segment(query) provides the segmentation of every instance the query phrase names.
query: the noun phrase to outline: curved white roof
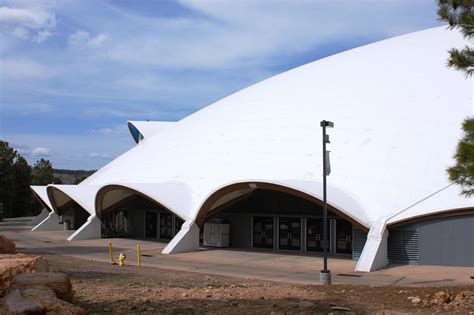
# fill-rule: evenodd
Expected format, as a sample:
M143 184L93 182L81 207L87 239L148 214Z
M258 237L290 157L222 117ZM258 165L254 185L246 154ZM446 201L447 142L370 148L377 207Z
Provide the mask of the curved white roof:
M334 55L308 64L281 74L254 85L223 99L175 123L172 128L162 128L158 134L147 136L136 146L106 166L77 186L78 191L84 189L87 193L74 195L89 206L94 204L95 192L109 184L122 185L142 192L151 198L171 207L182 218L195 218L202 204L218 189L237 182L259 182L280 183L321 199L322 155L320 121L326 119L335 122L335 129L329 129L332 173L328 178L328 200L335 207L367 226L376 221L396 220L395 216L405 209L410 209L414 216L438 210L473 206L473 201L459 195L456 189L441 190L449 185L445 169L453 163L452 156L459 138L461 121L468 115L473 113L472 96L472 80L465 78L464 74L446 67L447 51L453 47L461 47L466 43L459 33L440 27L389 39ZM180 187L181 195L169 193L168 187ZM436 205L422 206L430 198L436 197ZM172 198L182 198L183 202Z
M173 125L176 122L160 121L128 121L127 123L128 127L133 139L137 143L142 140L139 135L140 133L142 138L150 137ZM137 134L138 130L139 134Z

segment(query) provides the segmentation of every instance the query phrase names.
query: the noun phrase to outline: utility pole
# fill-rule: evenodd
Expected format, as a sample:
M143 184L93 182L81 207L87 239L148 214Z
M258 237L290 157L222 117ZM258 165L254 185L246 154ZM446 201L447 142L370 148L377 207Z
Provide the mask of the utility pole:
M323 211L323 231L324 253L324 267L320 274L320 282L323 284L331 284L331 273L327 267L328 245L328 241L327 220L328 222L327 213L327 186L326 177L330 174L330 170L329 151L326 150L326 144L330 143L329 137L326 133L326 128L334 128L334 123L329 121L323 120L320 124L322 128L322 135L323 157L323 204L324 202Z

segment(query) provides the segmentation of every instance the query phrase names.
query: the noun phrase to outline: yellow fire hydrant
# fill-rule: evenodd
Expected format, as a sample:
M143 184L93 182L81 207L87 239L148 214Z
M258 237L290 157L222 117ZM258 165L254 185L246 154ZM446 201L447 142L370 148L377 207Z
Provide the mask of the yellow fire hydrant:
M119 266L124 266L125 264L126 256L122 251L119 255L118 259L119 261Z

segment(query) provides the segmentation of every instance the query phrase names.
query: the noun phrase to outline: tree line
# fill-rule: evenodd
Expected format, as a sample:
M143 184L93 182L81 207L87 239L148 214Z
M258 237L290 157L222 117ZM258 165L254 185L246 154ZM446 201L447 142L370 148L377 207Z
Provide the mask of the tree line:
M0 140L0 221L5 217L18 217L36 215L41 211L42 207L33 195L29 185L47 185L52 183L57 184L61 183L59 179L54 177L52 164L49 160L42 158L37 161L33 166L30 166L24 157L16 150L10 147L8 142Z

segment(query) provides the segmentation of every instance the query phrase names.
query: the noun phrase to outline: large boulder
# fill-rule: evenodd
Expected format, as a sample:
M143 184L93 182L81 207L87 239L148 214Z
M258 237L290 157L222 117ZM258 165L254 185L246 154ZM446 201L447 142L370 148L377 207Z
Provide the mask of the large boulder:
M13 242L3 235L0 235L0 253L7 254L15 254L16 252L16 247L14 242Z
M47 261L44 257L38 256L34 256L22 254L10 255L0 254L0 298L4 295L9 287L12 280L16 275L24 273L39 272L45 272L49 271L49 267Z
M33 286L39 286L43 285L53 290L58 298L72 303L73 297L72 285L68 276L62 273L35 272L35 273L22 274L15 276L11 284L11 289L18 288L27 288Z
M25 294L20 290L12 290L4 299L3 304L4 306L0 309L0 313L5 314L12 315L27 314L44 314L45 310L42 304L37 300Z
M1 303L0 314L7 314L11 315L22 314L48 314L52 315L55 314L60 315L64 314L73 315L84 315L85 313L83 309L65 301L58 299L54 291L48 287L43 285L34 286L12 289Z

